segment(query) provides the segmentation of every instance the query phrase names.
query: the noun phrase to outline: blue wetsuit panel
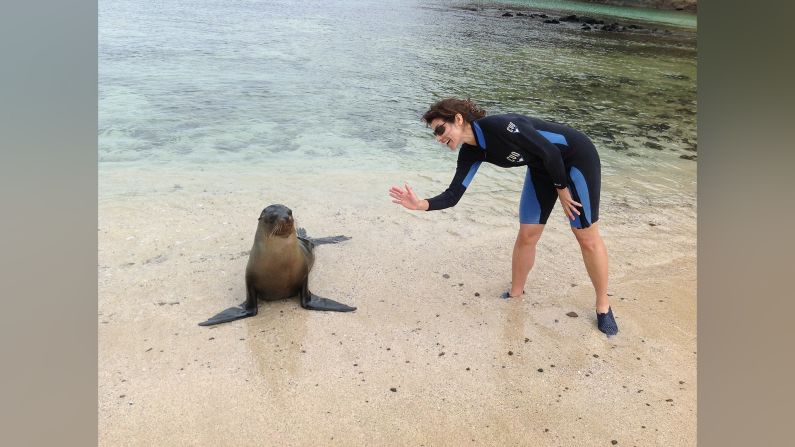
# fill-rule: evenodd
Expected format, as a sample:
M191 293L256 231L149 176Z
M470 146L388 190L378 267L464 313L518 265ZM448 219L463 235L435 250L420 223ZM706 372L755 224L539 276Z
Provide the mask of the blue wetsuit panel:
M462 182L462 185L467 189L482 162L475 162L471 167L467 175Z
M528 168L526 174L523 188L520 200L519 212L521 224L537 224L541 223L541 206L536 193L532 178L531 169Z
M537 132L546 138L550 142L554 144L559 144L563 145L568 146L568 143L566 139L563 135L551 132L539 130Z
M485 150L486 148L486 144L482 129L481 128L476 122L472 122L474 128L478 146L483 149Z
M570 172L570 176L573 188L576 192L577 201L582 204L582 213L574 219L570 221L571 226L579 229L589 227L592 222L590 196L587 183L584 176L580 170L575 167L571 167Z

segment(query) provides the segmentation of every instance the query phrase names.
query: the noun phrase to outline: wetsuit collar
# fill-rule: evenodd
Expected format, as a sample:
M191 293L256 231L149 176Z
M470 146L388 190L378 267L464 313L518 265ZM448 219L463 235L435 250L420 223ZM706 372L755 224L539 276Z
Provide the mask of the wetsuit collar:
M476 138L476 142L477 146L483 149L486 149L486 145L485 138L481 129L477 121L472 121L471 126L474 134Z

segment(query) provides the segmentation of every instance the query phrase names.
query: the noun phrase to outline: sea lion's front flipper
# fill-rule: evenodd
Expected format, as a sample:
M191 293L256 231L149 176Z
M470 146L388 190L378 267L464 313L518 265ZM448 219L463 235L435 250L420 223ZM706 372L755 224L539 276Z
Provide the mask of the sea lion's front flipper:
M232 321L253 316L257 314L257 309L252 310L248 310L244 308L245 303L240 305L242 306L229 308L208 319L207 321L199 323L200 326L209 326Z
M236 307L229 308L208 319L208 320L198 324L201 326L209 326L219 324L253 316L258 313L257 300L258 299L256 291L248 277L246 278L247 288L247 300Z
M313 310L348 312L356 310L356 307L352 307L327 298L320 297L311 293L308 288L307 281L305 281L302 287L300 298L301 306L306 309Z

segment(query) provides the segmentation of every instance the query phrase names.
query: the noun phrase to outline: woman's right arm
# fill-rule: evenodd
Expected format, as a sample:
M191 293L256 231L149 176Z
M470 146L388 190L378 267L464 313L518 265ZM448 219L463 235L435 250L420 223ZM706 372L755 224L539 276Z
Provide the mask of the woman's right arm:
M401 205L410 210L428 210L429 204L427 200L418 198L411 187L410 187L406 181L404 189L394 186L391 187L389 193L393 202Z
M427 199L419 199L409 185L405 182L405 189L394 186L391 187L389 193L393 200L392 201L412 210L422 210L429 211L445 209L455 206L466 191L481 162L462 152L459 155L456 172L450 185L445 191L434 197Z

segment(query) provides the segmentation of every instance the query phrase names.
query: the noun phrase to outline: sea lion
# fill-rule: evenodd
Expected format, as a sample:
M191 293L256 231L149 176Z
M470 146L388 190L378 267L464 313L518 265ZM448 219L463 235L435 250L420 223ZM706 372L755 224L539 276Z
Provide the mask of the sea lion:
M260 215L253 245L245 272L247 300L238 307L229 308L199 324L201 326L208 326L253 316L258 313L258 300L278 300L299 295L301 307L307 309L346 312L352 311L357 308L312 294L308 288L308 278L315 259L313 251L315 245L341 242L351 238L344 236L318 238L309 238L301 227L296 230L291 209L278 203L265 208Z

